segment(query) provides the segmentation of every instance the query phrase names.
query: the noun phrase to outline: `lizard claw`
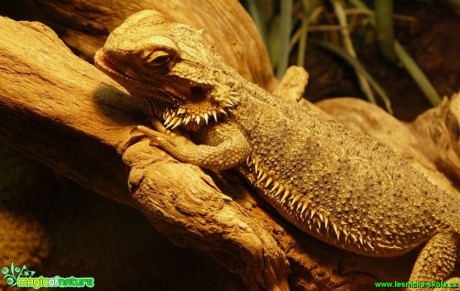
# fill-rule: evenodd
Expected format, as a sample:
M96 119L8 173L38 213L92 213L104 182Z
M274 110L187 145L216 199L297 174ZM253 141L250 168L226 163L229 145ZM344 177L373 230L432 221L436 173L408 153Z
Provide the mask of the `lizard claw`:
M129 133L130 135L129 139L121 145L121 150L122 152L126 151L127 148L139 142L144 139L149 139L153 142L154 140L158 140L159 136L157 135L162 134L144 126L139 125L132 128Z
M131 136L132 134L140 132L139 131L138 126L133 127L130 131Z
M145 135L141 133L142 134L137 133L136 130L132 129L130 132L130 136L131 135L128 140L120 145L119 151L120 151L123 153L130 147L135 144L147 137Z
M172 145L174 144L169 135L166 133L157 132L157 135L155 136L151 136L149 137L150 139L149 145L152 146L159 147L164 149L164 148L166 144L170 144Z
M164 126L159 120L151 118L151 123L156 130L160 132L165 133L172 132Z
M154 130L145 126L139 125L131 129L130 134L138 133L139 134L147 138L154 138L158 136L158 134L162 134L161 133Z
M161 144L164 140L162 138L158 137L151 139L149 143L149 146L161 146Z
M159 132L165 134L169 136L176 136L178 132L179 131L175 130L174 131L167 128L158 120L156 119L151 119L151 123L154 128Z
M136 143L147 137L143 134L132 134L133 132L130 132L132 135L130 137L126 143L125 143L127 148L128 147Z

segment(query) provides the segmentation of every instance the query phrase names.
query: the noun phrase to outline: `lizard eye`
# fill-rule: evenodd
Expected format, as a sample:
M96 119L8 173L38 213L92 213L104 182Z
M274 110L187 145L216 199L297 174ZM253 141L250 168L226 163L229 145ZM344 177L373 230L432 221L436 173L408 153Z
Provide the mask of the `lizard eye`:
M168 53L164 51L154 51L147 55L144 60L146 64L148 64L155 67L160 67L165 65L169 62L170 58L169 53Z

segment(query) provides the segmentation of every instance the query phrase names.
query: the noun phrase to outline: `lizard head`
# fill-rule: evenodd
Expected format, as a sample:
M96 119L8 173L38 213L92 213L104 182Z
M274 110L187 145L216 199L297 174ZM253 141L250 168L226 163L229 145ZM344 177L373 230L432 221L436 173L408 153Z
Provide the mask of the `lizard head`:
M209 119L214 118L216 122L220 116L227 115L238 103L237 90L234 83L224 76L221 57L211 46L207 45L202 36L202 31L183 24L171 23L160 13L152 10L147 10L135 14L130 17L110 34L104 46L95 54L95 62L96 66L126 88L139 104L142 110L150 116L155 116L163 119L166 127L174 128L182 124L191 128L207 124Z

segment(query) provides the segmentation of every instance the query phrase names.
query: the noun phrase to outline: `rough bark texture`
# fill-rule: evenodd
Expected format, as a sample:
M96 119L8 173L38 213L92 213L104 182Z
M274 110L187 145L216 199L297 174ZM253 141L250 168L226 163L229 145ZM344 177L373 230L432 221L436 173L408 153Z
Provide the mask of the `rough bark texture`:
M131 127L144 122L143 116L134 106L125 91L95 68L72 54L50 29L39 23L17 22L1 17L0 54L0 141L20 150L97 193L139 209L163 235L178 245L189 247L206 253L231 272L238 274L249 289L351 290L368 289L376 280L403 281L407 279L415 257L413 252L401 258L387 259L367 258L332 248L305 235L284 221L257 197L253 197L241 182L230 173L206 173L194 166L178 163L163 152L142 141L123 152ZM130 14L146 8L157 9L177 21L203 27L227 62L237 68L243 75L268 88L273 88L274 81L265 51L248 17L236 1L194 1L194 6L187 1L142 1L127 5L125 1L111 1L112 7L105 6L103 1L29 1L34 5L39 5L43 17L55 17L54 24L59 23L64 40L88 59L104 41L104 36ZM436 172L429 160L420 153L421 133L409 141L413 147L412 154L432 171ZM380 124L374 128L375 134L388 141L394 134ZM287 80L276 91L287 93L292 81ZM360 104L361 116L377 111ZM401 138L396 136L395 141L406 140L410 133ZM299 91L288 95L296 97ZM379 117L387 118L381 111ZM305 76L299 81L306 82Z

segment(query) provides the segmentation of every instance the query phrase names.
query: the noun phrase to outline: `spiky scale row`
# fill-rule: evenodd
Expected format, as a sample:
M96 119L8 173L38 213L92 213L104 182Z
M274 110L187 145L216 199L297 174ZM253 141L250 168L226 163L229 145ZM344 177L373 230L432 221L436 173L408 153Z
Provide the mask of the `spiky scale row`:
M187 125L191 120L195 121L198 125L203 119L208 125L210 116L214 116L213 117L216 123L218 119L217 111L213 110L209 112L201 113L189 113L187 109L183 108L180 108L177 110L170 109L163 112L164 126L169 129L173 129L183 124Z
M231 95L235 92L231 92L230 96L224 99L220 103L221 107L216 109L212 109L207 112L191 112L189 108L180 107L176 109L170 108L164 111L163 114L164 126L169 129L173 129L183 124L186 125L192 121L198 124L203 120L206 125L209 123L211 116L217 124L219 114L227 116L238 103L238 99L234 96Z
M359 248L369 249L374 250L374 246L369 242L364 240L363 236L360 234L351 233L344 227L340 227L335 223L329 219L328 215L313 207L309 207L312 203L302 200L302 196L289 186L284 186L277 180L272 171L267 171L263 170L263 165L256 159L248 156L247 165L250 171L254 173L256 181L255 182L259 187L264 189L270 195L282 204L288 206L289 210L300 214L307 223L307 227L312 231L320 233L322 231L331 232L335 235L335 239L338 243L341 240L346 243L353 243Z

